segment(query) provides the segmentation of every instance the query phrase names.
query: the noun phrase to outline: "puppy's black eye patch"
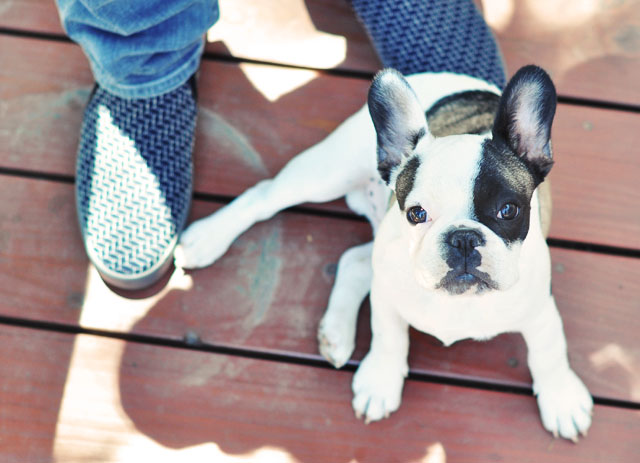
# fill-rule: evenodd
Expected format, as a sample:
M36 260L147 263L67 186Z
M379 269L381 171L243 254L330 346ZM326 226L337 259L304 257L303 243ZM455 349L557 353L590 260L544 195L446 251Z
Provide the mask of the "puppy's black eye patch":
M426 211L422 207L418 206L414 206L409 208L407 212L407 218L410 223L414 225L426 222L428 215Z
M512 244L517 241L522 241L527 237L530 223L530 204L536 185L532 174L522 160L518 157L501 142L489 139L483 143L482 155L479 172L475 180L474 191L474 214L478 221L488 227L508 245Z

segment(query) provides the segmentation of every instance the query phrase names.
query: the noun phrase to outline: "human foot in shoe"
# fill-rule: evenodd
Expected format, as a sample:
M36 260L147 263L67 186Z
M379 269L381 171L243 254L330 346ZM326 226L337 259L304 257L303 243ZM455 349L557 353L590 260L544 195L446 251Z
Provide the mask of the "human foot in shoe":
M141 99L127 99L116 96L96 85L85 111L82 127L76 169L76 198L79 223L88 256L106 282L122 289L140 289L157 282L171 265L173 251L186 221L192 195L192 155L196 117L196 98L193 78L180 87L163 95Z

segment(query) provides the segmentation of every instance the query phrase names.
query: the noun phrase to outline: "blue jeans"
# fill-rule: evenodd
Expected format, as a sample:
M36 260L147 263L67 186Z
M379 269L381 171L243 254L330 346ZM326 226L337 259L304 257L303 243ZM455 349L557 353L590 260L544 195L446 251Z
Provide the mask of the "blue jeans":
M183 83L197 70L204 43L204 32L215 23L219 16L217 0L56 0L63 25L70 37L81 45L89 59L96 81L107 91L122 97L139 98L155 96L171 91ZM405 74L446 71L467 74L492 82L502 88L505 83L505 73L499 48L490 30L471 0L351 0L351 5L368 32L384 66L394 67Z
M204 33L217 21L219 14L217 0L56 0L62 24L70 38L80 44L89 60L94 77L99 85L110 93L126 98L142 98L156 96L173 90L188 80L197 70L204 45Z

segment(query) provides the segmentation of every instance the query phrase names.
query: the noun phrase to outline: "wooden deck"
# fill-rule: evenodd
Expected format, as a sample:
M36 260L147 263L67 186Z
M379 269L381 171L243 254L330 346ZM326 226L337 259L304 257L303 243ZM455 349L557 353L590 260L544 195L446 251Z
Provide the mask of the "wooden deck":
M343 202L295 208L249 230L214 267L168 278L147 292L118 293L105 286L86 260L76 222L73 189L75 153L83 108L93 81L81 49L64 38L52 0L0 0L0 427L0 462L150 461L281 462L640 462L640 71L640 2L636 0L597 2L484 1L481 5L503 48L509 72L530 61L548 69L561 95L554 130L555 167L552 173L554 209L551 243L554 289L567 334L571 362L596 399L593 427L579 445L555 439L543 430L531 389L524 342L519 335L503 335L487 343L461 342L447 349L431 337L412 331L411 370L401 408L387 420L366 426L354 417L351 407L351 375L369 345L368 304L361 313L356 351L348 367L334 371L318 354L314 335L333 282L337 259L346 248L370 239L369 226L349 213ZM271 2L221 0L223 19L211 32L200 75L200 108L197 139L194 218L213 212L258 180L275 174L293 155L320 140L364 102L370 76L380 65L345 0L283 0Z

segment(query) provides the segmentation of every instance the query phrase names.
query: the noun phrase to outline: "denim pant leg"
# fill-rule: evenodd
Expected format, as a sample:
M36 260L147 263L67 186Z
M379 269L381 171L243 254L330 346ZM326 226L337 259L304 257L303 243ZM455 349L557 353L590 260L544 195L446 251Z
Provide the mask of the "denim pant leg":
M180 86L197 70L204 45L204 33L215 23L219 16L217 0L56 0L62 24L70 38L80 44L88 58L95 78L99 85L109 92L124 98L146 98L166 93Z

